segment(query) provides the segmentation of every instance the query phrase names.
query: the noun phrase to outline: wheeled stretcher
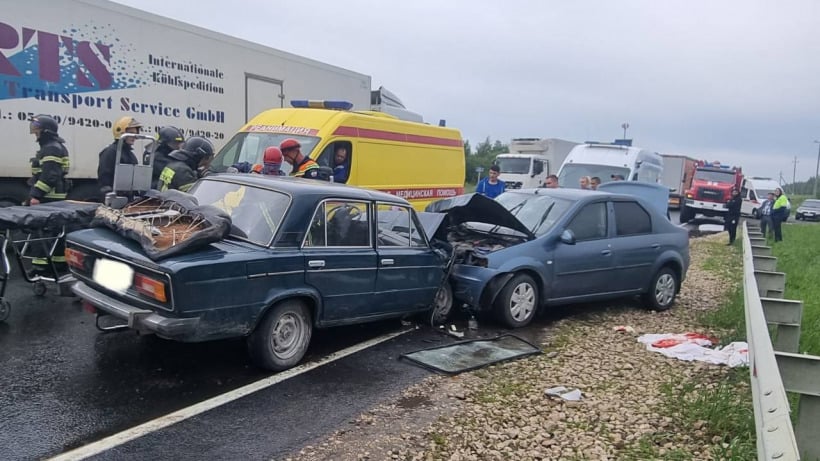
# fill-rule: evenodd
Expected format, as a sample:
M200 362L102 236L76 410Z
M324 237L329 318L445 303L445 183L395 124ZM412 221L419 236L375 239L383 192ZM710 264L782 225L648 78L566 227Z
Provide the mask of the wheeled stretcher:
M0 208L0 248L2 248L2 264L0 264L0 321L4 321L10 315L11 303L5 297L6 289L12 270L11 258L15 259L21 273L26 281L31 284L35 295L40 296L45 294L48 282L56 284L61 295L70 295L69 287L75 280L68 272L66 268L60 268L54 259L58 252L62 253L66 233L89 226L99 205L95 203L68 201L59 201L31 206L16 206ZM43 259L46 263L41 271L34 271L31 262L35 259Z

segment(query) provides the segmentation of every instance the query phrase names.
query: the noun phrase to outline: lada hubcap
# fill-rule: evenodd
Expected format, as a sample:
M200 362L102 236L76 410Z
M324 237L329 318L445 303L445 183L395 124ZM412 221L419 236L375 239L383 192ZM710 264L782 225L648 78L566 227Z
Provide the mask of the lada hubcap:
M284 358L292 355L298 350L298 346L304 333L304 328L298 316L291 314L285 314L280 318L272 332L273 349L277 356Z

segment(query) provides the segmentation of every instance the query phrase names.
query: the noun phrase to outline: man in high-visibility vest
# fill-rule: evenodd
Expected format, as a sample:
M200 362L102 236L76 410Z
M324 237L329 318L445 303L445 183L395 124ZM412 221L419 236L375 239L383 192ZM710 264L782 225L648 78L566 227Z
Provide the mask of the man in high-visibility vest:
M289 138L281 142L280 149L285 161L292 165L291 176L308 178L312 179L329 180L331 176L322 170L316 162L300 152L301 144L295 139Z
M58 125L55 119L46 115L36 115L30 121L30 133L35 135L36 140L40 148L31 160L31 168L32 176L29 181L30 188L28 205L36 205L43 203L65 200L69 189L66 177L70 166L68 149L64 146L65 141L58 135ZM49 267L46 244L39 246L35 244L31 249L33 275L56 275ZM54 267L59 273L66 269L65 264L64 247L61 241L51 256Z

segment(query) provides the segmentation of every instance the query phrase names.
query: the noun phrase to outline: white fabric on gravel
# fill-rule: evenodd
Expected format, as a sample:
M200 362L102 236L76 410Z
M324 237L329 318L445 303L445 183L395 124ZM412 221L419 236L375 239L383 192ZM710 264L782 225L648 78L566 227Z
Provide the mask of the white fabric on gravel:
M721 348L710 348L712 341L703 335L693 334L668 334L646 334L638 337L638 341L646 345L647 350L658 352L668 357L686 361L700 361L715 364L726 365L730 367L748 366L748 344L744 342L733 342Z

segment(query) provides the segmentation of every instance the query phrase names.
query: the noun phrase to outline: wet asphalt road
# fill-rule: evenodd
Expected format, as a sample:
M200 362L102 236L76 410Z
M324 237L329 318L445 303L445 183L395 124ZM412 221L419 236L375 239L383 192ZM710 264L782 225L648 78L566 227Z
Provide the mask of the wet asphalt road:
M272 375L251 367L242 339L195 344L177 343L131 332L101 333L95 328L93 315L83 311L81 304L58 296L53 285L43 298L35 297L30 286L14 273L5 298L12 302L11 317L0 325L0 460L43 459L87 444ZM416 327L397 320L317 332L304 364L368 339L404 329L413 330L391 340L274 385L266 389L102 453L93 459L158 459L269 459L286 455L338 429L376 403L398 395L402 389L430 374L425 370L398 359L400 354L453 342L457 339L425 326ZM549 322L548 318L515 334L532 340ZM502 330L482 323L479 337L493 336Z
M243 339L194 344L177 343L131 332L101 333L95 328L93 315L83 311L81 304L58 296L53 285L44 297L35 297L30 286L14 273L5 297L12 302L12 316L0 326L0 460L43 459L82 446L272 375L251 366ZM107 451L92 459L240 459L268 459L282 457L335 431L378 402L396 397L403 388L429 375L427 371L397 359L401 354L453 342L454 338L424 326L414 328L397 320L316 332L306 362L317 360L331 353L384 334L410 328L411 332L272 386L264 390ZM721 219L696 219L688 227L692 236L722 228ZM533 341L552 321L543 317L526 329L516 330L515 334ZM482 323L478 335L486 338L504 331L492 324Z

